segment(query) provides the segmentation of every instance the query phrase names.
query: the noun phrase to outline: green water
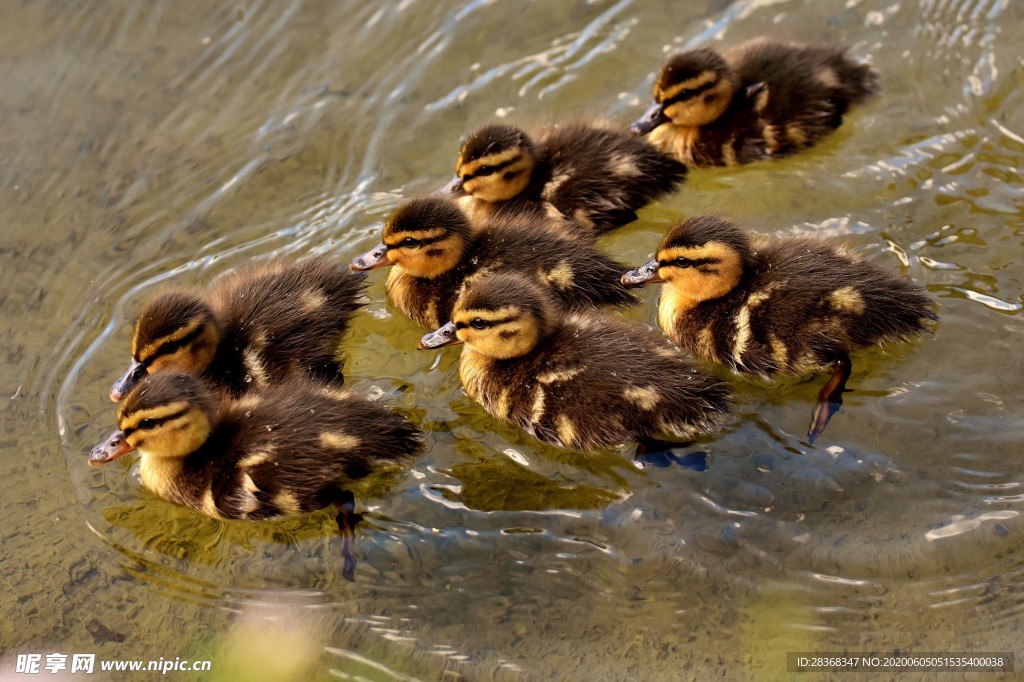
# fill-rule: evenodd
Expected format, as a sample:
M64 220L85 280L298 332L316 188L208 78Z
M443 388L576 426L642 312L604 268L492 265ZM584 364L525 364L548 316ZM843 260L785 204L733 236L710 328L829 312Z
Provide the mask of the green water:
M1024 595L1024 475L1021 471L1024 277L1024 78L1022 9L1008 0L589 2L154 2L10 2L0 8L0 391L0 539L0 678L7 679L19 653L95 653L98 659L213 659L212 679L572 679L787 678L785 651L1017 652ZM927 286L943 319L931 339L856 356L845 405L813 448L802 437L821 378L774 387L737 383L738 415L708 444L710 471L635 468L625 447L584 456L544 446L488 417L458 386L455 351L416 352L420 331L385 303L382 273L371 273L370 303L352 326L346 375L366 391L375 385L428 430L429 451L406 472L373 482L361 493L357 581L342 580L335 527L329 513L271 524L218 523L162 502L140 488L128 462L90 470L85 453L114 426L107 390L128 362L129 325L140 303L166 282L198 283L253 259L327 251L343 262L377 243L379 221L404 198L434 189L450 177L461 134L497 117L527 125L580 115L629 122L644 109L664 47L708 42L729 46L761 34L848 44L881 71L884 94L813 151L787 161L692 173L685 189L602 242L623 261L640 265L679 215L714 210L763 233L839 235L873 259ZM644 291L645 304L628 316L653 324L657 291Z

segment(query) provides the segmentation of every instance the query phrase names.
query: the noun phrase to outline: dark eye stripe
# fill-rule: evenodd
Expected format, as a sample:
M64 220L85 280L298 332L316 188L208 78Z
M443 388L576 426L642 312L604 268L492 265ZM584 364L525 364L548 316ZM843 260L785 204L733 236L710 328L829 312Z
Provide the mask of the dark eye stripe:
M446 234L437 237L422 239L416 239L417 243L417 246L422 246L432 244L446 239L448 235ZM389 244L385 243L385 248L389 251L398 248L403 248L402 241L397 244Z
M522 155L517 155L507 161L480 169L477 172L463 175L461 179L465 182L475 178L490 175L499 172L514 163L522 159Z
M147 427L148 430L172 420L179 418L188 412L190 408L184 408L178 412L156 419L149 419L153 423ZM124 430L125 437L140 429L136 426ZM139 422L141 422L149 418L145 418Z
M694 267L703 265L719 263L720 259L716 258L706 257L707 258L694 259L690 259L690 267ZM666 261L660 260L658 261L659 267L668 267L676 264L676 259Z
M716 85L719 81L715 80L694 88L682 90L671 98L662 102L665 106L695 97L710 89Z
M494 320L483 320L484 324L484 328L488 328L507 323L518 319L518 316L508 316L510 317L501 318ZM464 329L470 326L469 323L460 322L456 322L456 329Z
M149 356L143 360L136 359L146 368L157 356L170 354L182 347L193 341L201 335L206 325L199 325L197 328L182 338L162 344Z

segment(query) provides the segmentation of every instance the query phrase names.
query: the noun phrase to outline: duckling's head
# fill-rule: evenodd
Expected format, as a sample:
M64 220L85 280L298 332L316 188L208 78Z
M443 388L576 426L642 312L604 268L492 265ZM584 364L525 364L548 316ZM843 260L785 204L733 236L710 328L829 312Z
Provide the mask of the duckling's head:
M649 283L663 282L679 294L696 302L719 298L733 290L740 282L745 272L754 267L754 253L748 236L734 223L725 218L717 216L698 216L685 219L665 235L658 247L655 259L642 266L623 275L621 280L625 286L638 286Z
M669 55L654 84L653 91L655 102L642 117L632 124L631 129L634 133L643 135L669 120L677 126L692 127L707 125L721 116L729 106L737 85L737 79L733 71L721 55L708 48L678 51Z
M366 270L393 264L416 277L434 278L454 268L461 260L472 238L473 233L469 220L452 200L436 196L413 199L398 207L388 218L383 228L381 244L351 262L349 268L356 270Z
M220 331L210 306L196 293L182 289L166 291L153 299L142 309L135 324L131 347L133 361L127 371L113 385L110 392L111 399L116 402L124 398L146 374L158 371L182 372L198 375L213 361L220 338Z
M536 152L534 144L524 131L516 127L501 125L490 125L475 131L462 145L456 165L456 179L445 189L450 191L459 189L483 201L496 202L510 199L521 193L529 183L536 164Z
M109 462L133 450L139 450L143 455L162 458L182 458L195 451L206 441L211 431L216 399L202 381L190 375L166 372L160 372L141 379L119 406L117 418L119 430L111 434L105 442L93 448L88 459L93 466Z
M494 274L471 283L462 290L453 308L451 323L421 338L420 349L434 348L461 342L482 355L496 359L507 359L519 357L528 353L543 339L551 333L554 322L553 304L542 287L519 273L506 272Z

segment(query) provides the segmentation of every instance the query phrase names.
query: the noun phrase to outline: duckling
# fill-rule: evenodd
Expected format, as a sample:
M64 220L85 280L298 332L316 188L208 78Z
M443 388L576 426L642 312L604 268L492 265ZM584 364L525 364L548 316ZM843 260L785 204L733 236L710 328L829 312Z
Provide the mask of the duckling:
M526 273L553 293L560 306L571 309L600 305L626 305L636 303L636 298L618 281L617 262L604 255L590 242L571 239L550 231L533 229L533 221L522 215L490 220L483 231L474 232L468 219L455 203L449 199L433 196L413 200L399 207L388 218L383 229L383 243L349 263L352 269L364 270L393 265L386 284L388 296L392 303L421 326L433 329L448 321L460 287L466 282L498 270L513 270Z
M938 320L930 300L919 286L856 257L839 245L821 239L799 238L754 241L732 221L718 216L701 216L683 220L662 239L655 259L621 277L628 287L664 281L657 319L661 329L682 349L696 356L724 364L734 370L764 377L780 374L804 375L830 370L834 373L820 392L808 432L811 443L821 434L830 418L838 410L851 369L850 352L859 347L906 340L927 330L924 322Z
M281 381L295 372L333 383L342 383L341 369L344 359L338 345L354 312L362 305L363 279L323 257L312 257L290 264L277 262L221 276L204 291L174 287L158 294L143 307L135 323L131 346L132 361L126 373L111 387L110 398L119 402L146 373L165 370L197 374L234 396Z
M728 386L698 370L662 337L648 327L605 317L594 311L560 314L544 289L519 273L503 272L473 281L460 294L450 322L420 339L420 349L436 348L454 343L464 343L458 370L466 392L498 419L517 425L539 440L575 450L589 450L630 440L645 441L664 435L686 441L701 433L717 432L727 418L731 405Z
M221 399L200 379L185 373L159 372L141 378L123 400L117 414L118 429L90 452L89 464L97 467L136 449L140 454L140 472L143 484L159 497L219 519L264 519L308 513L334 505L341 507L338 522L346 542L346 577L354 571L347 516L353 501L347 486L382 466L397 463L421 451L419 431L400 416L360 396L295 377L237 399Z
M545 214L551 207L597 235L635 220L635 212L652 201L676 190L684 180L687 167L627 132L580 122L545 127L532 138L520 128L504 125L489 125L471 134L461 148L456 165L457 177L444 189L451 194L465 193L458 201L477 227L490 215L527 211L536 216Z
M693 166L727 166L786 156L811 146L840 125L848 108L879 92L878 75L869 65L858 63L846 55L846 48L782 43L760 38L743 44L722 55L708 48L677 51L669 55L653 86L655 104L630 127L637 135L646 135L655 148Z

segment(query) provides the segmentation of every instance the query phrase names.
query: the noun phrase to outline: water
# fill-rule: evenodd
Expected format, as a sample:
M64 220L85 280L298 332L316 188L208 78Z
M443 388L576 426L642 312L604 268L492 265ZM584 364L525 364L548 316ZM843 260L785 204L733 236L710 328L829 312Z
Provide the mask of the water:
M0 132L0 313L0 430L4 558L0 565L0 670L18 653L91 652L108 659L213 659L213 679L253 678L245 663L276 679L557 679L785 676L785 651L1018 651L1022 590L1021 376L1024 113L1021 9L1009 1L609 2L196 3L145 3L24 3L0 8L0 105L5 123ZM579 115L629 121L643 110L665 46L737 42L762 34L846 43L881 70L884 94L814 151L782 162L692 173L687 188L603 242L626 263L644 263L664 231L683 213L721 211L764 233L839 235L877 261L923 283L939 302L942 321L931 339L858 355L843 408L813 448L801 437L822 377L775 387L737 383L738 413L721 436L704 444L710 469L635 468L624 447L584 456L546 447L486 416L457 386L456 351L416 352L420 331L385 304L382 275L371 274L370 305L354 322L346 371L364 391L377 390L428 429L429 451L406 472L374 480L361 491L357 582L343 581L334 520L326 513L268 524L219 523L164 503L140 489L129 463L90 470L85 453L114 426L107 391L128 360L129 322L142 301L165 282L200 282L253 259L327 251L344 261L377 243L377 224L401 199L435 188L450 177L460 135L496 117L530 124ZM657 291L644 292L645 304L629 316L653 323Z

